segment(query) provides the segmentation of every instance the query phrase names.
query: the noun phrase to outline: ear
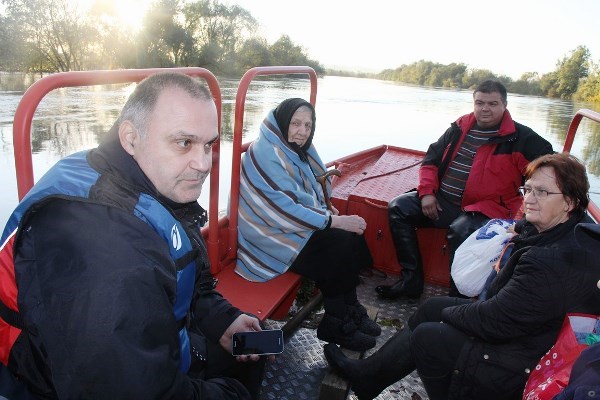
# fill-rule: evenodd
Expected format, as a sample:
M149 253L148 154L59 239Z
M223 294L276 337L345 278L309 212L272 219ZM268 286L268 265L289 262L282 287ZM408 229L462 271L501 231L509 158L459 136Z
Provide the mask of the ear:
M139 139L139 135L137 130L131 122L125 119L120 125L118 131L119 139L121 144L125 151L131 155L135 155L135 145Z
M565 196L565 200L566 204L565 207L565 211L570 215L573 210L578 203L578 201Z

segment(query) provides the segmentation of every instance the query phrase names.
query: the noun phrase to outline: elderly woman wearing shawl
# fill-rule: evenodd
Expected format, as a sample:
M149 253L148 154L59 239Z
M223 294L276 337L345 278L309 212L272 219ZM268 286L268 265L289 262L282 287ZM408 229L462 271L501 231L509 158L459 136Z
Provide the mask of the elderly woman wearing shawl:
M314 280L324 297L325 314L317 330L318 338L350 349L362 351L374 347L376 338L381 332L380 327L367 317L365 308L358 302L356 292L359 270L372 265L372 259L363 236L366 221L357 215L340 216L335 208L328 210L322 187L315 178L327 171L312 143L316 118L313 106L303 99L293 98L284 101L275 109L270 111L261 125L259 135L243 156L240 183L237 273L248 280L261 282L269 280L289 270Z

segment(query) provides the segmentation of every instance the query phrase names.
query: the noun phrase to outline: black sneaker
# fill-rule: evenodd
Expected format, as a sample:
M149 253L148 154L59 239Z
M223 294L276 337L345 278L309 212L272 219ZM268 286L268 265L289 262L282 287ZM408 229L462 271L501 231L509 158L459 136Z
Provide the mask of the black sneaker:
M376 341L374 337L366 334L358 330L358 327L350 315L347 318L341 319L325 312L322 320L317 329L317 336L320 340L336 344L347 349L361 352L372 348L376 345Z

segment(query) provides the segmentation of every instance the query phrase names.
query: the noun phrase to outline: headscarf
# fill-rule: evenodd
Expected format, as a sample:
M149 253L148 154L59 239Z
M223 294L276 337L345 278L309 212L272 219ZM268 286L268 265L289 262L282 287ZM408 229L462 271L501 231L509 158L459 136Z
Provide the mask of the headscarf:
M300 157L305 162L309 161L306 155L306 152L311 145L315 130L316 118L314 107L308 102L300 98L289 98L280 103L278 107L274 111L274 116L283 136L291 147ZM312 111L312 130L305 144L301 146L294 142L290 142L288 139L288 131L291 120L294 114L301 106L306 106Z

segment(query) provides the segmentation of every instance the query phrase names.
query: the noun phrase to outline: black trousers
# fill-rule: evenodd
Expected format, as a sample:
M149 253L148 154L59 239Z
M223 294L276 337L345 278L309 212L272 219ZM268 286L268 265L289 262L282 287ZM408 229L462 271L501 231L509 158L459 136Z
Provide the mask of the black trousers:
M244 385L253 399L258 399L260 392L266 360L264 356L258 361L239 362L218 343L207 341L207 360L205 368L201 373L202 378L207 379L222 377L228 377L236 379Z
M473 300L441 296L430 298L424 302L409 320L409 326L412 331L410 342L411 353L416 365L416 369L423 379L423 383L428 393L447 393L450 384L451 374L455 367L462 348L468 339L467 335L450 325L440 322L442 310L447 307L469 303Z
M315 281L316 285L321 291L324 297L334 297L345 294L355 288L359 283L359 271L372 265L373 261L364 236L340 229L331 228L323 230L315 231L291 266L290 270Z
M416 191L412 191L401 195L392 200L389 204L388 209L390 226L417 228L448 228L447 238L449 247L449 268L452 264L455 251L469 235L489 221L489 218L483 214L476 212L465 212L457 205L449 202L442 196L436 196L442 209L437 220L432 220L423 214L422 209L421 201ZM419 251L416 239L412 249L396 249L397 252L407 251L414 255ZM452 280L450 284L454 287Z

